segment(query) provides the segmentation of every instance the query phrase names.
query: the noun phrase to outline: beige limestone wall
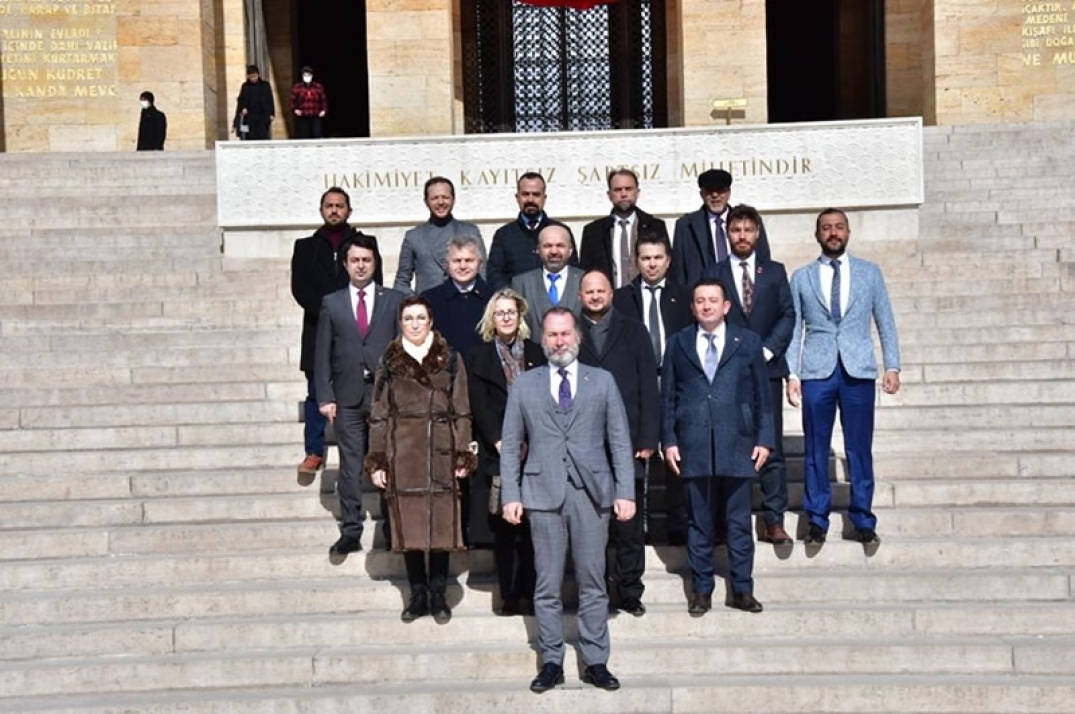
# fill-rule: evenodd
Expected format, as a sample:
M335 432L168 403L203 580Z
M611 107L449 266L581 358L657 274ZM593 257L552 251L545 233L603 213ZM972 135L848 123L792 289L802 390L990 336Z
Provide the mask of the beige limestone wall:
M924 9L927 0L888 0L885 4L885 47L887 115L891 117L921 116L923 112L924 90L924 55L926 44L922 26Z
M932 0L935 85L932 89L936 123L953 125L1010 122L1053 121L1070 118L1075 106L1075 2L1064 0L1057 2L1030 2L1023 0Z
M117 0L111 3L94 0L17 0L1 3L5 12L0 27L4 117L4 149L10 151L134 150L140 110L137 96L146 89L155 93L158 107L168 115L167 149L203 149L211 140L205 112L216 112L216 55L214 46L216 29L215 0Z
M681 112L670 106L670 117L678 116L683 126L705 126L724 122L723 115L715 116L710 103L715 99L748 99L743 116L732 122L754 124L767 122L767 73L765 0L679 0L680 13L675 24L680 35L675 49L680 53L676 63L673 56L669 56L669 73L674 76L679 71L682 95Z
M367 0L367 53L369 66L370 118L371 136L442 134L463 133L454 74L458 49L453 23L456 0Z

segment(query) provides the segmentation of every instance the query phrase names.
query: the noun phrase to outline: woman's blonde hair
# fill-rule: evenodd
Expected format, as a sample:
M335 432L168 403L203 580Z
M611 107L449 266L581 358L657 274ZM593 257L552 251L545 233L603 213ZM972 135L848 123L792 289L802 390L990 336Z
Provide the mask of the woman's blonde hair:
M496 303L501 300L509 299L515 302L518 313L518 321L517 334L524 339L530 338L530 330L525 318L529 310L528 303L522 295L510 288L502 288L493 294L486 306L482 317L476 329L484 342L492 342L496 335L495 320Z

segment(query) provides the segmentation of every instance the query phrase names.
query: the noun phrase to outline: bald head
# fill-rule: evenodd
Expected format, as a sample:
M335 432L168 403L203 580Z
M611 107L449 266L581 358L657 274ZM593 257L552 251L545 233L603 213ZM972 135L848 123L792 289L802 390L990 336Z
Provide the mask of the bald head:
M566 266L573 253L571 235L565 227L556 225L548 225L540 233L538 239L538 251L540 259L545 270L558 273Z
M610 310L612 302L612 288L609 278L601 271L594 270L588 272L581 278L579 295L584 314L593 321L597 321Z

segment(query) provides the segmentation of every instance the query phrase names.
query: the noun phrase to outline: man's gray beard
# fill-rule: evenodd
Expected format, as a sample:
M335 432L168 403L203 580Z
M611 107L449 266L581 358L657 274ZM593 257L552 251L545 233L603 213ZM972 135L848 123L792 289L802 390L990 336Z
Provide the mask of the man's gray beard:
M579 345L569 348L567 352L558 354L553 350L547 347L543 347L547 360L556 367L561 368L568 366L577 359L579 351Z

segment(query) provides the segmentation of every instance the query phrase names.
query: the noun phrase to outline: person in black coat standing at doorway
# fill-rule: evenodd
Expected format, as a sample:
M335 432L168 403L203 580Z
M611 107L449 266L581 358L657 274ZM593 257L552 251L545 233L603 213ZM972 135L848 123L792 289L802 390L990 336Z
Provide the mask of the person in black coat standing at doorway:
M155 107L155 98L152 92L145 91L140 94L141 111L136 150L141 151L163 150L167 131L167 124L166 115Z
M247 81L242 85L237 102L236 131L244 140L269 140L271 123L275 117L275 104L271 87L268 82L261 79L259 69L256 65L248 65L247 70ZM248 128L245 133L241 130L244 126Z

